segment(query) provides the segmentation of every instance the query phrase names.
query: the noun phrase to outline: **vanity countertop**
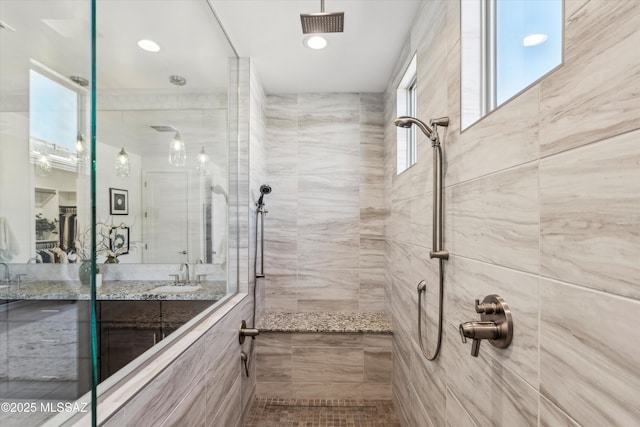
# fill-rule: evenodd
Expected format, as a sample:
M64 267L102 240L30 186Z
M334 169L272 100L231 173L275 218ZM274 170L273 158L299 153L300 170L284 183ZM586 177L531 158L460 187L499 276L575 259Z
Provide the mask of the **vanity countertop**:
M193 284L186 285L176 285L171 281L107 281L97 288L97 300L219 300L226 294L226 283L222 281L211 281L203 282L201 286ZM83 285L77 281L38 281L34 282L13 283L0 286L0 300L90 300L90 287Z

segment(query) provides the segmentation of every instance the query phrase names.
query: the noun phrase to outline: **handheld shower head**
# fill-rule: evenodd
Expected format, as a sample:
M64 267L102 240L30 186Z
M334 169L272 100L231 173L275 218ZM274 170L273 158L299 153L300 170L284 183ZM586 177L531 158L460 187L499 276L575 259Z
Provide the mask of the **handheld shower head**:
M272 187L268 185L264 184L262 186L261 184L260 191L261 195L260 196L257 203L258 205L262 205L263 203L263 199L264 195L269 194L272 192Z
M429 138L433 141L436 137L436 136L431 127L426 124L420 120L416 118L408 116L400 116L394 120L394 124L398 127L406 128L410 128L414 124L419 127L422 132Z

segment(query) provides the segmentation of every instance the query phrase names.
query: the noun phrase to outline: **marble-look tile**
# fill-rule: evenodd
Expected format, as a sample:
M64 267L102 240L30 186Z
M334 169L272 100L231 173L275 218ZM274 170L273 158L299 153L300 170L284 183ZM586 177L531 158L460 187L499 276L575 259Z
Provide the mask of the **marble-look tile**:
M384 293L385 279L384 258L379 267L365 268L360 267L359 276L359 312L363 313L368 312L383 312L385 308Z
M192 386L194 379L193 372L203 373L206 363L204 356L204 342L200 341L186 351L172 364L159 375L127 404L126 411L127 425L148 424L146 425L160 424L176 408L184 396Z
M640 373L637 368L637 343L640 339L640 330L636 327L640 308L640 302L542 278L541 284L540 337L540 390L543 395L580 424L589 425L631 426L640 424L640 402L637 397L640 386ZM585 309L595 315L586 315Z
M289 398L294 397L293 390L293 383L289 382L266 382L258 381L256 385L256 391L255 393L257 397L282 398Z
M575 13L586 4L589 0L564 0L564 8L565 20L570 19L573 15Z
M364 357L362 348L352 348L332 347L328 350L320 352L313 348L294 347L292 357L292 376L295 382L350 382L361 383L363 380L363 375Z
M540 398L540 404L539 427L580 427L580 425L565 414L551 402L542 395Z
M540 101L541 125L540 133L541 155L546 156L636 129L640 126L637 115L638 101L636 94L640 91L640 61L631 59L628 53L634 51L640 42L640 34L637 30L640 25L640 3L633 1L612 2L604 0L590 0L567 20L565 36L566 51L564 65L541 83Z
M288 237L295 238L297 229L298 207L300 202L298 199L298 178L296 174L269 174L269 178L264 181L271 186L273 191L263 199L268 212L265 216L265 237L268 241L272 239L279 240ZM251 209L255 214L255 209Z
M106 421L105 422L100 424L103 427L121 427L126 425L126 419L125 410L120 410Z
M538 214L538 164L533 163L448 188L445 197L445 245L451 253L529 272L538 272L539 267L538 258L539 221Z
M459 1L452 1L450 0L446 2L447 11L447 28L446 26L447 34L447 39L448 53L460 40L460 33L461 29L460 16L461 10L460 12L461 2Z
M359 183L357 175L298 175L298 233L303 235L308 234L323 233L349 235L357 235L359 231L360 218L359 193Z
M240 360L240 352L236 338L235 342L230 343L222 350L220 355L210 369L205 373L207 424L211 425L211 419L215 419L216 414L224 410L223 404L230 394L236 384L240 389L240 376L243 375ZM239 404L241 399L237 398ZM213 424L216 425L225 425L223 424ZM237 335L237 328L235 330Z
M357 268L359 263L359 238L350 236L338 235L314 234L303 234L299 236L298 245L298 268L301 273L312 269L333 268Z
M190 427L205 426L205 387L203 378L201 377L187 394L183 400L171 414L161 424L162 427Z
M262 333L257 343L256 373L258 382L291 382L292 355L292 349L291 338L293 334L273 333Z
M292 335L291 345L296 348L321 347L331 347L350 348L350 349L363 347L364 333L351 333L347 334L339 333L297 333Z
M364 381L370 383L391 383L392 353L391 349L387 348L373 347L368 347L364 349Z
M266 305L269 311L288 312L293 312L297 311L298 284L297 271L297 260L290 265L291 269L279 269L272 267L265 267L266 280L265 291Z
M337 268L326 267L322 268L300 268L298 275L298 312L343 312L353 311L358 307L359 291L358 268Z
M389 216L385 224L385 234L389 240L390 239L405 242L412 242L411 227L409 226L411 218L411 200L407 199L401 200L393 201L390 206Z
M383 235L379 235L370 237L366 237L361 234L359 250L359 266L361 270L366 270L384 267L384 239Z
M411 208L409 229L410 231L410 238L409 242L417 246L428 249L424 251L428 257L428 250L432 249L433 243L432 221L433 219L433 193L429 190L428 192L420 193L415 197L410 200L410 210Z
M538 127L538 113L539 85L535 85L503 106L493 111L478 122L468 128L454 140L447 140L446 149L446 171L445 182L447 186L502 170L538 159L539 152Z
M451 391L447 388L446 397L446 426L449 427L478 427L468 415L460 403L455 397Z
M640 148L637 144L640 132L636 131L545 159L540 164L541 232L540 248L542 274L555 278L616 294L640 299L640 221Z
M446 379L444 356L442 353L436 361L428 361L424 356L419 348L418 343L413 344L411 356L411 371L412 385L420 399L419 400L425 411L429 416L430 422L435 426L441 426L445 424L446 395L445 390L446 386L445 377ZM433 349L435 344L432 345L437 329L433 328L431 336L427 336L429 345ZM430 354L433 354L433 350L430 350Z
M371 347L383 348L388 349L392 349L392 334L373 334L367 333L369 334L364 334L363 341L364 348Z
M447 321L455 325L465 322L479 320L479 316L475 311L475 298L482 300L487 295L496 294L504 298L511 311L514 324L514 336L511 345L505 349L498 349L486 342L482 343L480 352L486 352L525 380L534 388L538 388L538 344L539 280L538 276L507 269L482 262L452 256L447 263L445 282L448 290L446 303L447 311Z
M456 326L447 323L445 327L449 328L444 345L450 353L450 357L446 358L447 385L477 425L484 426L498 425L537 426L538 398L538 393L518 376L500 362L494 359L481 347L479 357L471 357L469 344L462 344Z
M208 412L206 420L208 427L217 427L221 426L230 427L241 427L241 418L242 412L241 399L240 378L237 378L230 389L221 405L220 410L211 417Z

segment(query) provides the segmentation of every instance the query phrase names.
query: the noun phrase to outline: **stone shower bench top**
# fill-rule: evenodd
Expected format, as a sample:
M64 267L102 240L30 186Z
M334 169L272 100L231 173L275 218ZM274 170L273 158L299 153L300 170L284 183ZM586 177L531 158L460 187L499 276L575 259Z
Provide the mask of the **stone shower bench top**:
M262 332L314 333L365 333L388 334L392 333L391 325L384 313L335 313L331 312L311 313L265 313L256 326Z

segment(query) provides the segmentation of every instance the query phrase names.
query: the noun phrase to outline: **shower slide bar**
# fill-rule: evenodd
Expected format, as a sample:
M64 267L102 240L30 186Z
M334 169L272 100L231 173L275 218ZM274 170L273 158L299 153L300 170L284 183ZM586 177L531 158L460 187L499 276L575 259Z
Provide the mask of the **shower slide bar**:
M432 230L432 249L429 253L430 259L437 258L439 265L439 278L438 331L436 347L433 355L429 355L423 342L422 325L422 295L426 290L426 281L421 280L418 285L418 331L420 348L425 358L430 361L434 361L438 356L441 348L442 338L443 308L444 260L449 259L449 252L443 248L443 156L437 126L447 127L449 123L449 117L443 117L429 120L430 126L416 118L408 116L400 116L393 121L397 127L408 128L415 124L430 140L433 148L433 207Z

